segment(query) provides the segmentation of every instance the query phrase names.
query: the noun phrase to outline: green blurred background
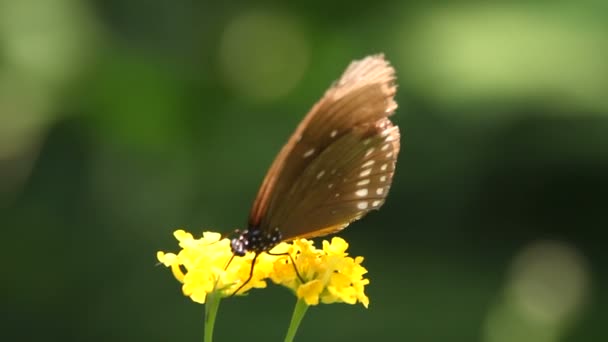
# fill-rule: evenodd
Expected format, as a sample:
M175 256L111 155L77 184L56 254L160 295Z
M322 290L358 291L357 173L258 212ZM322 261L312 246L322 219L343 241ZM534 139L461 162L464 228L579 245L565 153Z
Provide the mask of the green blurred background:
M351 60L382 51L397 69L399 109L393 119L402 129L402 149L392 190L386 205L340 234L350 242L351 255L365 255L369 276L370 308L337 304L311 308L300 329L299 341L430 341L537 342L605 340L608 317L608 263L604 231L608 225L608 8L606 1L518 1L507 4L462 1L433 5L423 1L312 1L288 4L280 1L248 2L156 1L0 0L0 198L3 242L2 341L201 341L204 307L184 297L168 269L156 266L156 250L177 251L173 229L229 231L244 227L249 208L269 164L302 117ZM295 299L287 290L274 286L222 302L215 334L218 341L249 340L279 341L285 332Z

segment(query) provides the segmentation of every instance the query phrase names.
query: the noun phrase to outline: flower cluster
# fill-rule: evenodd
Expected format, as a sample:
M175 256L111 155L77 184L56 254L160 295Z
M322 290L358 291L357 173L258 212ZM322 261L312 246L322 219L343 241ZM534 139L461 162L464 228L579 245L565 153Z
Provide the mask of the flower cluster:
M293 290L298 298L302 299L309 305L316 305L320 302L327 304L337 302L352 304L359 302L368 307L369 299L364 293L364 286L370 282L362 276L368 271L361 265L363 257L350 258L346 252L348 245L344 239L335 236L330 242L323 240L323 249L315 249L312 241L304 239L297 240L287 247L286 252L294 258L296 268L305 283L302 283L294 270L294 266L284 260L274 260L274 272L270 274L271 279L276 283L287 287Z
M194 301L200 303L205 303L207 294L217 291L224 297L231 295L249 276L253 254L248 254L243 257L236 257L231 261L232 256L229 239L221 239L221 233L205 232L202 238L196 239L189 233L178 229L174 234L182 250L177 254L158 251L157 259L166 266L171 268L175 278L183 284L182 289L183 293ZM263 288L267 286L265 280L272 271L272 264L257 261L252 278L238 293L242 294L252 288ZM230 267L226 268L230 261Z
M266 279L270 279L275 283L291 289L299 299L304 300L307 305L341 302L352 304L359 302L368 307L369 299L364 293L364 288L370 281L363 276L368 271L361 265L363 257L351 258L346 252L348 245L345 240L335 237L329 242L324 240L322 249L315 248L312 241L304 239L295 240L291 243L281 243L273 248L272 254L285 254L280 256L262 253L257 258L251 280L237 294L244 294L252 288L266 288ZM222 297L229 297L249 278L254 253L248 253L243 257L233 257L228 239L222 239L219 233L205 232L202 238L196 239L189 233L179 229L173 233L182 249L178 254L158 252L157 257L162 264L171 268L176 279L182 283L182 292L196 302L204 304L208 293L219 292Z

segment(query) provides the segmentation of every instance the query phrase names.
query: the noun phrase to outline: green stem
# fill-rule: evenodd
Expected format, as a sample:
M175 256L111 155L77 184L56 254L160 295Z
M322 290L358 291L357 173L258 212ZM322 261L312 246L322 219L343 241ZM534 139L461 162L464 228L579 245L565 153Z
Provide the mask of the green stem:
M295 305L290 324L284 342L291 342L293 341L299 326L308 308L308 306L303 299L299 299Z
M218 309L219 307L221 297L219 292L213 292L208 294L205 305L204 330L204 342L212 342L213 338L213 332Z

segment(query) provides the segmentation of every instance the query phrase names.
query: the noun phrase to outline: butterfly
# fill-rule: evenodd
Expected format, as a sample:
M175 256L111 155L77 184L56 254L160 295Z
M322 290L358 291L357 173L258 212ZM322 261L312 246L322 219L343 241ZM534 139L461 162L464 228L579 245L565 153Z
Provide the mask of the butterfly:
M373 55L351 63L340 77L306 115L276 157L266 175L251 209L247 229L243 231L236 231L237 236L230 241L233 256L243 256L248 252L255 252L249 279L234 292L239 291L252 277L255 260L260 253L268 252L280 242L303 238L313 238L338 232L365 215L370 211L379 209L384 203L390 188L400 147L400 130L389 119L397 107L394 97L396 92L395 71L383 55Z

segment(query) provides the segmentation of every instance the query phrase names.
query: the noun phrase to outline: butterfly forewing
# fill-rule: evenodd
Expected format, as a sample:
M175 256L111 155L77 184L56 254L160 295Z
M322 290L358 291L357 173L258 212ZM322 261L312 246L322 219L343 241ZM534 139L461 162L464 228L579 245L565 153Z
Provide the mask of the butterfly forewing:
M342 76L325 94L306 116L274 161L263 182L250 214L249 228L265 230L279 228L285 239L303 236L314 236L323 235L342 228L368 211L379 208L387 194L399 148L399 131L387 119L397 107L393 99L396 88L394 84L394 70L382 56L372 56L351 64Z

